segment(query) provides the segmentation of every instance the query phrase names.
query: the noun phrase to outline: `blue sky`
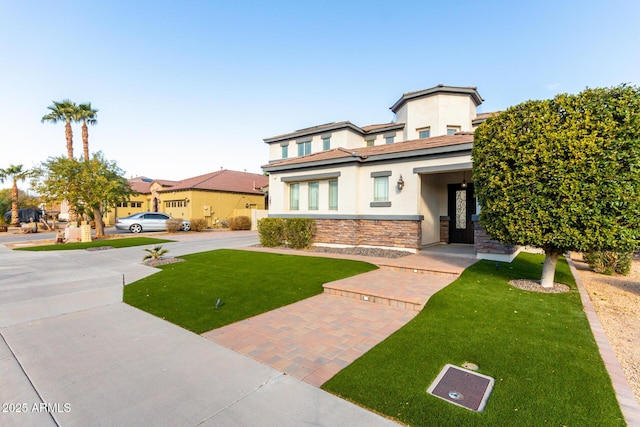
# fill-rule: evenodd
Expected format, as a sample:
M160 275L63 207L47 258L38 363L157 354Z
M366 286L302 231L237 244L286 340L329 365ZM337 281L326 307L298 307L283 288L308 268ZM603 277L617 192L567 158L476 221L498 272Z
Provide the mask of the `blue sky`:
M90 151L101 151L126 171L126 175L179 180L225 168L259 173L269 157L264 138L327 122L348 120L360 126L393 121L389 108L403 93L439 85L476 86L485 100L479 111L496 111L529 99L550 98L561 92L577 93L586 87L604 87L623 83L640 84L640 6L638 0L513 2L509 1L275 1L92 1L0 1L0 95L0 169L16 163L29 168L52 156L65 155L64 125L40 124L53 100L90 101L99 112L97 125L90 128ZM74 126L75 155L81 155L80 126Z

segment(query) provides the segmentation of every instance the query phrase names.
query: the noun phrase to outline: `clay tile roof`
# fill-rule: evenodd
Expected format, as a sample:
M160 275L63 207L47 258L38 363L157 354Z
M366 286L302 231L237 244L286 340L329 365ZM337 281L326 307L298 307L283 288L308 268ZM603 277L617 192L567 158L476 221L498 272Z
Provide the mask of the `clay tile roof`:
M253 194L264 194L260 189L268 185L268 177L263 175L229 170L224 169L219 171L186 179L179 181L174 185L160 191L170 191L196 189L201 190L218 191Z
M363 159L375 156L396 153L408 153L427 149L473 143L474 135L472 132L459 132L453 135L446 135L423 139L414 140L354 149L337 148L304 156L281 160L264 165L263 168L267 169L275 167L324 161L354 157Z
M153 181L153 179L142 176L129 179L129 182L132 189L134 191L141 194L146 194L150 193L150 187Z
M333 122L297 130L296 131L263 139L264 142L269 143L290 139L294 139L299 137L318 134L324 131L336 130L340 129L349 128L357 132L362 132L362 129L348 121L342 121L340 122Z
M386 128L391 128L404 127L404 123L386 123L382 124L374 124L366 126L363 126L362 129L365 132L373 132L382 130Z

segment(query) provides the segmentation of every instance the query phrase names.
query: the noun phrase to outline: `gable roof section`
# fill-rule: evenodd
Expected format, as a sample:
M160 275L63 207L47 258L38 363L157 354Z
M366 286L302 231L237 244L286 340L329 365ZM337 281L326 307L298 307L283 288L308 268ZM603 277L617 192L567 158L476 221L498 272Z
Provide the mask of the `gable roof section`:
M405 93L402 96L390 109L395 113L408 101L438 94L454 94L471 96L476 106L480 105L483 100L478 92L476 87L471 87L467 86L463 87L451 86L446 86L441 84L431 88Z
M319 134L346 129L348 129L362 136L373 133L378 133L388 130L401 129L405 127L404 123L394 123L376 124L360 127L348 121L344 121L340 122L334 122L307 128L302 129L289 133L263 139L264 142L270 144L285 141L289 141L293 139L307 137Z
M268 177L263 175L223 169L219 171L182 180L169 187L159 190L159 192L186 190L195 190L216 191L240 193L253 194L264 194L260 189L268 185Z
M435 137L360 148L352 149L338 148L309 155L276 161L263 166L264 170L268 172L301 167L311 167L318 164L337 164L356 161L357 162L372 161L391 156L395 158L412 157L427 150L438 151L451 147L451 151L459 151L465 145L469 147L473 144L474 136L472 132L460 132L453 135L446 135Z

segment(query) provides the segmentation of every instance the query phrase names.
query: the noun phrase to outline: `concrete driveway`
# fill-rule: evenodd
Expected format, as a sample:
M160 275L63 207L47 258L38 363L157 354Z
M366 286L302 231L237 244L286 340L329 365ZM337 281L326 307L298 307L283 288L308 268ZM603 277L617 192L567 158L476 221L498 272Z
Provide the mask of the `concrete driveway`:
M120 302L123 283L129 283L158 270L138 264L143 254L141 247L102 251L28 252L10 251L0 244L0 426L91 426L136 425L165 426L243 426L248 425L279 426L300 425L351 426L396 425L390 421L190 332ZM241 247L258 242L255 232L195 233L171 235L181 241L164 245L173 256L211 249Z

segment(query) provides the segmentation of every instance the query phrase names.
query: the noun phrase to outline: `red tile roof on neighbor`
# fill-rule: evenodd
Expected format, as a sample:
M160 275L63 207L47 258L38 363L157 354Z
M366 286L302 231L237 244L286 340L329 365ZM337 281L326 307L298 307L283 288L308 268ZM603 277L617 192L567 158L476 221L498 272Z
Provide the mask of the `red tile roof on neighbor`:
M153 181L153 179L145 177L136 177L128 180L133 191L142 194L146 194L150 193L150 187Z
M241 193L254 194L263 194L261 188L268 185L268 177L263 175L223 169L219 171L182 180L174 183L174 185L158 190L161 192L183 190L198 190L217 191Z
M409 156L411 152L434 148L452 146L473 143L474 137L473 132L459 132L453 135L446 135L423 139L413 140L389 144L366 147L355 149L338 148L311 154L309 155L276 161L263 166L265 170L282 166L334 160L352 157L363 159L374 156L396 153L407 153Z

